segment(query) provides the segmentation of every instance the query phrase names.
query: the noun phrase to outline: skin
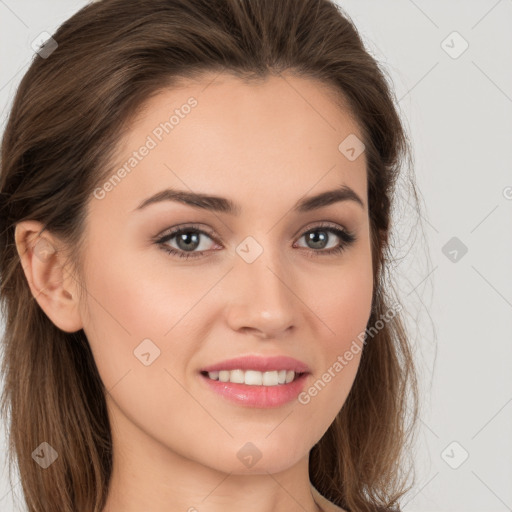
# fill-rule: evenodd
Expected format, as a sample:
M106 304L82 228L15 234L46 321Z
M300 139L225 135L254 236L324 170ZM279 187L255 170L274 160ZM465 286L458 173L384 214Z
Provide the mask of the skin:
M207 75L182 87L164 91L151 99L119 145L118 169L172 111L193 96L199 103L103 200L92 197L88 205L84 275L85 301L80 302L77 284L59 251L42 259L30 250L42 225L32 220L17 224L16 243L33 295L54 324L69 333L84 328L105 387L114 445L114 469L105 512L223 511L278 512L321 510L312 497L308 474L308 454L329 427L345 401L359 366L360 352L305 406L295 401L274 409L251 408L237 405L210 391L197 373L204 366L244 354L295 356L311 368L304 390L310 388L365 329L369 318L373 290L365 154L350 162L337 147L351 133L363 139L356 123L335 101L332 91L317 81L287 74L250 85L228 74ZM216 213L169 201L155 203L140 211L132 212L145 198L168 187L226 197L240 205L240 216ZM172 227L193 222L214 235L200 235L200 250L206 253L189 261L168 254L152 240ZM299 199L343 186L350 186L364 202L343 201L306 213L294 213L291 208ZM338 254L321 254L343 241L336 235L320 227L316 233L329 236L324 249L309 242L304 234L324 221L354 233L358 239ZM147 337L161 350L160 355L147 367L134 356L134 350ZM261 255L249 265L235 249L249 235L264 249ZM263 456L253 467L246 467L236 455L249 440ZM62 246L57 237L44 231L44 242L59 250ZM165 244L185 253L176 236Z

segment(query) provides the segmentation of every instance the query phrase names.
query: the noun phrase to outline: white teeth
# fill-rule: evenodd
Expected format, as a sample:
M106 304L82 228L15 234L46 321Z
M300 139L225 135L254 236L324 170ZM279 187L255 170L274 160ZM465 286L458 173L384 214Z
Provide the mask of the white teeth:
M293 382L295 376L295 372L291 370L284 370L263 372L251 370L244 371L240 369L230 370L225 370L208 372L209 379L222 381L223 382L242 383L247 385L272 386Z
M244 383L248 385L262 385L263 378L263 374L261 372L257 371L247 370L249 371L245 371L245 378ZM265 372L268 373L270 372Z
M228 371L220 371L219 374L219 380L222 382L228 382L230 379L230 372Z
M237 383L242 383L242 385L245 381L245 379L244 372L241 370L232 370L231 372L227 372L230 374L229 379L230 382Z
M278 371L269 371L271 372L267 372L263 373L262 384L266 386L273 386L278 385Z

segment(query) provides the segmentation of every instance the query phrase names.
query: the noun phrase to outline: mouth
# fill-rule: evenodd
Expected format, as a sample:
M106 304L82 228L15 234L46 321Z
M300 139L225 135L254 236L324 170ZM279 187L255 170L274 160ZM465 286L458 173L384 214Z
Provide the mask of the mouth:
M284 355L275 355L247 354L240 357L224 360L199 369L198 374L202 381L211 392L239 406L264 409L284 406L293 402L306 386L308 376L312 374L310 367L305 363L295 358Z
M278 386L289 384L299 379L308 372L296 372L292 370L283 370L266 371L234 369L233 370L207 371L200 371L201 375L211 380L225 383L242 384L249 386L263 386L267 387Z
M202 381L211 392L238 406L265 409L277 408L294 402L305 387L310 372L297 372L290 370L276 370L261 372L262 371L234 369L235 370L222 370L200 371L199 376Z

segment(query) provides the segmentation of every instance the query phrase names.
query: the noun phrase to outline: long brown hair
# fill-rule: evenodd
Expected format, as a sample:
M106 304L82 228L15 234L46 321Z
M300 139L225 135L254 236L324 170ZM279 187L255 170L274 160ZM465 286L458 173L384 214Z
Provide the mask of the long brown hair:
M0 265L2 312L5 319L2 367L5 382L0 406L9 429L9 470L16 460L28 512L100 512L105 504L112 467L112 444L104 388L83 330L72 333L61 331L46 316L31 293L14 242L15 225L24 220L36 220L65 241L80 280L86 206L95 187L110 176L112 159L121 136L146 100L183 78L198 76L207 71L230 72L248 81L288 70L301 76L317 79L335 88L361 128L367 161L368 195L374 277L374 293L369 329L355 381L344 406L321 440L311 449L309 471L312 484L327 498L350 511L368 511L397 505L407 491L406 448L413 439L418 409L417 377L411 349L399 310L383 322L391 307L392 280L386 271L392 258L389 248L390 219L396 182L403 163L411 158L410 145L385 73L365 49L361 36L341 8L328 0L105 0L86 6L61 25L40 56L36 55L18 87L2 140L0 194ZM58 460L43 472L31 455L44 440L58 452Z

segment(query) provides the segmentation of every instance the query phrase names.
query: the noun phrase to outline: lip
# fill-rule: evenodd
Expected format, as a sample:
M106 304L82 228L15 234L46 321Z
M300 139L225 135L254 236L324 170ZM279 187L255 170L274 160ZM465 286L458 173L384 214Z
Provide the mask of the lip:
M231 402L241 406L261 408L274 408L282 406L296 399L304 388L306 379L311 372L307 364L294 358L286 356L275 356L248 355L230 359L204 367L200 371L200 377L209 389ZM207 372L236 369L247 370L255 370L261 372L283 370L292 370L298 375L292 382L273 386L255 385L250 385L213 380L208 377Z
M254 385L249 385L237 383L225 382L210 379L207 375L200 374L200 378L204 382L208 389L218 394L229 401L240 406L268 409L280 407L297 399L297 397L303 390L309 373L303 373L287 384L280 384L272 386Z
M263 372L267 371L284 370L292 370L296 373L310 373L309 367L304 363L291 357L285 356L271 356L273 357L254 355L246 355L248 356L237 357L207 366L201 369L200 372L209 372L225 370L234 370L239 369L244 370L254 370Z

